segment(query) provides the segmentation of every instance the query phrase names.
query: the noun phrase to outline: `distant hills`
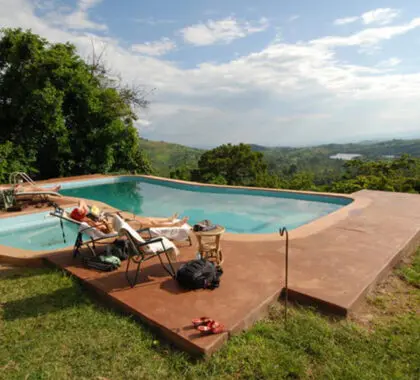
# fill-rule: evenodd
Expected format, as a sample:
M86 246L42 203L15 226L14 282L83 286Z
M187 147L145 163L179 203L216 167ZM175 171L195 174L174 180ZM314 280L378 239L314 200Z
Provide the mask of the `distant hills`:
M364 141L359 143L337 144L327 144L310 147L267 147L255 144L251 144L253 151L258 151L263 153L267 160L270 168L274 171L287 164L295 163L299 167L311 169L314 162L318 162L320 166L329 166L330 156L338 154L358 154L370 159L379 159L385 156L398 156L405 153L413 156L420 157L420 139L395 139L393 140L375 142ZM141 139L140 144L142 149L146 152L153 166L160 176L168 176L171 171L181 166L196 167L198 159L205 150L186 146L178 144ZM338 164L330 163L335 166Z
M155 141L144 139L140 139L140 146L147 155L158 175L169 176L171 171L183 165L196 168L198 159L205 150L185 146L178 144L169 143L161 141Z

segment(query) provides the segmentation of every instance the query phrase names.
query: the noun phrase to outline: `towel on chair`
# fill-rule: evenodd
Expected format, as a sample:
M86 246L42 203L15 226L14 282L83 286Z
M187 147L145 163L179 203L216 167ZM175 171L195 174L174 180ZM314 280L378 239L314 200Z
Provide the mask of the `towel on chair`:
M175 261L177 256L179 255L179 250L174 244L174 243L165 237L161 237L162 241L160 242L154 242L144 246L144 251L147 253L153 253L155 254L162 251L164 247L167 250L171 250L176 254L171 257ZM121 234L122 231L126 231L133 239L136 242L141 244L146 242L128 223L123 220L116 214L114 217L114 227L120 227L116 230Z
M169 239L177 241L181 241L188 240L189 234L192 228L189 224L186 223L181 226L169 227L152 227L149 229L152 237L165 237Z

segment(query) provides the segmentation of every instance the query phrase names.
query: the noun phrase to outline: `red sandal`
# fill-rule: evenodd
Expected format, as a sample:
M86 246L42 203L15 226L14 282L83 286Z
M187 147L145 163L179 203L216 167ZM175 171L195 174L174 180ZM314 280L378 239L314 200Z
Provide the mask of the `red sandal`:
M199 326L205 325L210 323L212 320L210 318L206 317L200 317L202 318L197 318L192 320L192 322L193 326L197 328Z
M202 333L205 333L218 334L224 331L224 326L218 322L213 320L211 320L206 324L197 326L196 328Z

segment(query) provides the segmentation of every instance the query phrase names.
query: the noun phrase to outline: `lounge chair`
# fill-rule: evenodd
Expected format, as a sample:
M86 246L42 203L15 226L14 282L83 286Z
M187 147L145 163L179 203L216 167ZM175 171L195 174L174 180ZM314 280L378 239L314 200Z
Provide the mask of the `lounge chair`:
M55 207L54 211L50 213L51 216L58 217L60 220L61 227L63 231L63 238L65 242L65 239L63 225L63 221L69 222L78 226L78 232L73 249L73 257L76 257L80 253L80 249L84 247L89 249L93 256L96 256L96 244L109 244L109 239L118 237L118 232L121 226L119 223L121 218L116 219L114 214L118 212L108 212L103 215L113 217L112 222L113 228L115 232L109 233L107 234L98 229L98 225L92 226L85 222L81 222L71 218L70 213L56 205L54 205ZM141 234L145 230L138 230Z
M10 209L16 205L16 200L15 193L13 189L5 188L1 188L0 191L0 208L6 210Z
M176 256L179 254L179 250L174 244L174 243L165 237L160 237L144 240L137 231L136 231L127 223L117 216L114 217L119 220L121 227L119 230L119 235L127 238L130 244L129 255L127 262L126 275L127 280L131 287L134 287L137 282L138 276L141 270L141 264L157 256L158 257L163 268L173 277L175 277L176 273L171 260L176 260ZM129 275L129 269L131 261L132 262L137 265L136 272L133 280ZM169 267L163 263L161 256L164 253L169 264Z
M63 240L66 241L65 238L63 225L63 221L66 221L78 226L78 233L73 248L73 257L77 256L82 248L88 248L93 256L96 256L96 244L109 244L109 239L118 237L121 226L121 221L128 222L136 219L124 219L121 217L115 218L115 216L119 214L119 211L109 212L104 213L104 216L112 217L112 226L115 232L109 233L107 234L97 228L99 225L91 226L87 223L78 221L72 218L71 217L69 212L63 209L56 204L53 204L55 210L49 214L59 218L63 234ZM143 228L135 230L138 233L148 234L148 239L151 239L152 237L148 228Z
M15 187L5 187L0 189L0 202L2 206L6 209L15 205L18 198L25 197L33 199L37 197L40 197L42 201L47 201L49 196L63 197L62 195L56 192L47 190L41 191L17 191Z

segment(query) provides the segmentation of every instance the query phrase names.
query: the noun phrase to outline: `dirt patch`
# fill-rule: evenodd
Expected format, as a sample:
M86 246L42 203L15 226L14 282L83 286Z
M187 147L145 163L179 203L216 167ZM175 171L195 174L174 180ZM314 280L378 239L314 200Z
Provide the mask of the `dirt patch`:
M16 276L25 271L27 271L27 269L22 267L13 266L5 264L0 264L0 280L11 276Z
M385 280L380 283L367 295L366 299L358 309L358 310L350 314L350 319L359 324L369 329L373 328L375 324L381 323L394 318L402 314L412 313L420 316L420 290L409 284L400 277L399 272L399 268L410 265L415 255L411 257L405 258L402 262Z

